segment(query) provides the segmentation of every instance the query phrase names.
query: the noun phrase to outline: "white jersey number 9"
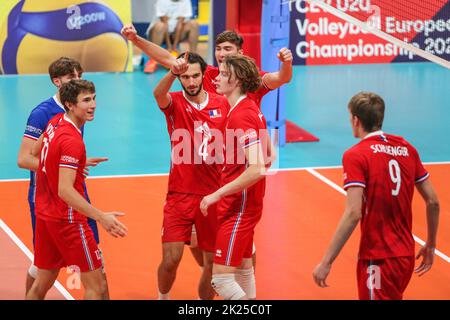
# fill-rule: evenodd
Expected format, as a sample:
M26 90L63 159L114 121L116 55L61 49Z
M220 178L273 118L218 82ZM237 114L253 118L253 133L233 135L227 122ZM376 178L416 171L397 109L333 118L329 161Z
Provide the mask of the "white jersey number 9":
M393 183L397 184L396 185L395 189L391 192L393 196L397 196L399 193L401 185L401 173L399 165L397 161L395 160L390 160L389 163L389 171L390 177Z

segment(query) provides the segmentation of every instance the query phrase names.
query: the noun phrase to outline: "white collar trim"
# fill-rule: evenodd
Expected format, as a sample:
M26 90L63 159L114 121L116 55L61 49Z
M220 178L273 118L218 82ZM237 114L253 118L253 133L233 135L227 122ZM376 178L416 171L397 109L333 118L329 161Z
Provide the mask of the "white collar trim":
M68 114L64 114L64 120L72 124L77 130L81 135L81 131L74 123L67 115Z
M232 108L229 110L228 115L230 114L241 101L247 97L246 93L245 95L240 96Z
M65 109L63 105L61 103L57 98L57 95L56 94L52 97L55 102L59 107L65 111Z
M185 91L183 89L183 95L186 100L197 110L200 111L206 107L208 105L209 101L209 96L208 92L205 91L206 95L206 97L205 101L200 104L197 104L191 101L186 95Z
M375 136L382 135L385 133L381 130L377 130L379 131L372 132L366 135L363 139L365 139Z

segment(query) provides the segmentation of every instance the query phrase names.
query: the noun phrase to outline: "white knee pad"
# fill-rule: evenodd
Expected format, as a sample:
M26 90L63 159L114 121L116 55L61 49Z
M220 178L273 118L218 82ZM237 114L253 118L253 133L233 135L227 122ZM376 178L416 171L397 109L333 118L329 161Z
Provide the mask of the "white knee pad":
M256 299L256 286L254 272L254 267L247 269L237 269L236 274L236 280L237 282L244 291L248 298L251 299Z
M217 293L220 296L226 300L238 300L246 295L244 291L235 280L235 275L231 273L226 274L213 274L211 283L212 287Z
M37 277L38 268L33 264L29 267L28 272L28 274L34 279L38 278Z

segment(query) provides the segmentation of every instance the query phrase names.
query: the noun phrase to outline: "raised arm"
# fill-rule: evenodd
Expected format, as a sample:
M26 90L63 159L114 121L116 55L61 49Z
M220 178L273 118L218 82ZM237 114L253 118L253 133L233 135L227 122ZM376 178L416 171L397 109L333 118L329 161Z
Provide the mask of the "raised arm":
M277 55L278 58L281 62L281 66L279 71L270 73L266 73L263 77L263 81L266 86L270 89L276 89L283 85L283 84L287 83L291 80L292 76L292 62L293 58L290 50L286 48L282 48Z
M171 98L169 94L169 91L173 83L177 76L187 71L188 67L188 60L189 54L187 51L184 57L176 60L170 71L163 77L154 89L153 94L157 102L158 106L162 109L166 109L169 105L171 101Z
M155 44L137 35L137 31L132 24L128 24L122 28L121 32L124 37L130 41L140 49L146 54L152 58L160 64L168 68L169 68L176 62L176 58L170 54L170 52Z

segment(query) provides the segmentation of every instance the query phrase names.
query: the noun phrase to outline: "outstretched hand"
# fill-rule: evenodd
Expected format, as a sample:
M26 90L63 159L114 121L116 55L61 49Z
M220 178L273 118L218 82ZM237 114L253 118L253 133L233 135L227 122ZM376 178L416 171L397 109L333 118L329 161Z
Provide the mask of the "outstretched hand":
M118 220L117 217L122 216L124 216L124 213L118 212L107 212L109 213L105 213L99 221L104 229L111 235L114 237L124 237L127 235L127 231L128 231L127 227Z
M86 161L86 166L90 166L94 167L98 165L99 163L104 162L110 160L106 157L94 157L92 158L87 158Z

